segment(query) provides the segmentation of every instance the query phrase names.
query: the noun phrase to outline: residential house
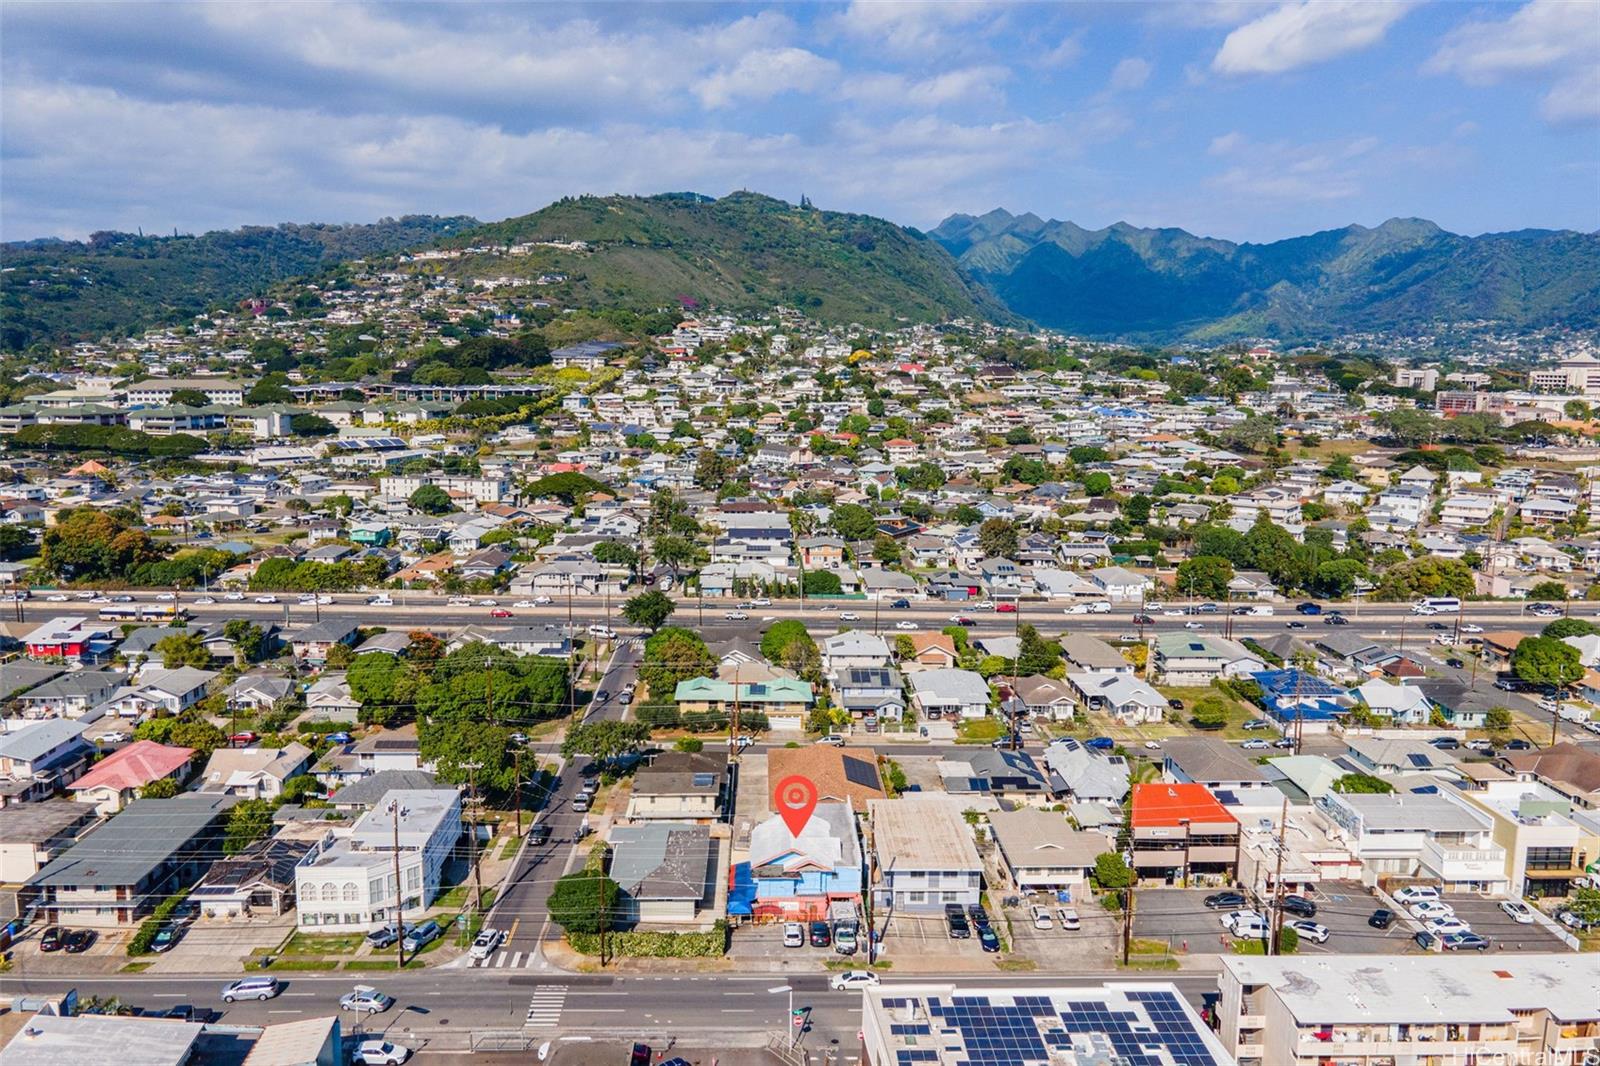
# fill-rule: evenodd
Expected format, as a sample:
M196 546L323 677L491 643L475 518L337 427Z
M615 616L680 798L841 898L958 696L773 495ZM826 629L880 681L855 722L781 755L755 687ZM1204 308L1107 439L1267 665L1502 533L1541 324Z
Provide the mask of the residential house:
M0 885L15 886L25 882L77 840L101 819L91 808L65 800L51 799L38 802L8 804L0 810Z
M92 708L97 708L122 686L124 675L108 670L80 670L56 677L32 688L15 697L25 717L34 718L48 716L83 717Z
M1035 717L1056 720L1070 719L1074 716L1079 697L1076 691L1064 680L1058 680L1042 675L1017 678L1011 688L1014 699L1020 700L1028 715Z
M853 809L848 802L819 802L799 835L792 834L781 816L774 814L752 828L749 849L750 872L754 887L753 915L785 921L826 920L830 904L838 900L860 905L862 889L862 858Z
M1429 722L1433 708L1431 701L1420 689L1409 685L1399 685L1376 679L1362 684L1351 693L1374 714L1396 723L1408 725L1425 725Z
M1328 792L1315 801L1316 807L1361 861L1363 882L1373 886L1393 879L1424 878L1437 881L1444 892L1504 892L1509 886L1506 869L1507 850L1493 838L1494 819L1448 791L1374 794Z
M1159 723L1167 711L1167 699L1149 684L1129 673L1096 672L1092 673L1068 673L1066 680L1078 698L1089 710L1107 714L1126 724Z
M891 665L891 652L888 644L878 635L858 630L848 630L822 638L821 643L822 668L826 673L833 674L855 667L887 667Z
M887 798L878 767L878 755L872 749L812 745L794 748L774 747L767 752L767 780L775 783L797 775L807 778L816 788L820 802L848 803L853 810L866 810L870 801Z
M291 696L295 686L288 678L273 674L247 674L237 680L224 691L229 710L240 710L252 713L270 710Z
M115 628L107 624L81 616L58 616L39 625L21 638L27 655L34 659L55 658L91 662L100 662L110 658L116 643Z
M274 799L281 795L284 784L289 778L304 773L309 766L312 750L296 741L277 747L219 748L213 752L200 776L199 787L202 792L232 795L250 799Z
M725 756L669 751L661 754L635 771L625 816L629 821L710 822L718 820L722 815L728 791L728 765Z
M984 717L989 712L990 692L988 683L978 673L960 669L938 669L917 672L908 676L919 713L924 719L933 720L945 717L970 719Z
M1133 665L1115 648L1100 638L1084 634L1065 633L1059 639L1070 672L1085 674L1107 673L1112 674L1134 674Z
M177 714L205 699L209 684L218 676L217 672L190 667L178 667L171 669L146 669L140 672L136 681L115 691L105 705L108 711L113 711L123 717L146 717L155 713Z
M1044 759L1054 791L1059 796L1071 797L1075 802L1104 804L1113 807L1120 806L1130 789L1130 771L1126 758L1119 755L1102 754L1088 749L1074 738L1058 738L1045 746Z
M160 744L149 740L138 740L99 761L87 772L66 786L76 802L90 804L101 814L113 814L128 806L144 787L158 780L171 779L181 784L188 775L194 749Z
M295 659L314 665L325 663L332 647L340 643L353 648L358 639L358 629L352 622L329 620L315 623L291 635L289 639Z
M831 679L835 703L857 719L898 720L904 716L905 698L901 675L895 670L885 667L850 667L837 672Z
M216 860L187 898L196 905L204 919L279 916L294 906L295 871L301 860L317 847L318 840L327 835L327 829L317 829L318 838L275 836L255 841L236 854Z
M83 737L85 723L61 718L53 718L28 724L0 735L0 807L47 799L82 775L97 752Z
M972 905L980 902L983 885L983 864L974 843L972 831L962 816L962 801L949 796L917 793L895 799L871 801L868 810L872 827L875 879L871 888L876 913L940 914L947 904Z
M908 635L913 652L912 656L902 660L902 665L906 670L951 668L956 666L958 657L953 638L944 633L919 631Z
M1151 642L1151 669L1165 684L1177 686L1204 686L1216 679L1246 676L1263 669L1266 661L1238 642L1217 636L1190 632L1171 632L1156 634Z
M667 822L614 827L609 836L611 851L609 874L621 889L620 918L623 925L708 926L717 916L715 905L719 878L714 861L719 847L707 825Z
M1192 783L1157 783L1135 784L1132 791L1131 838L1134 871L1140 879L1187 885L1198 878L1205 883L1231 883L1238 873L1240 830L1238 819L1203 785Z
M1026 751L989 747L976 747L960 751L937 761L944 791L948 794L975 794L999 797L1023 802L1048 800L1050 793L1048 778Z
M987 819L993 834L1001 862L1017 893L1050 892L1088 893L1090 876L1097 856L1107 850L1107 840L1102 834L1075 829L1060 813L1025 807L1015 810L998 810L989 812Z
M1163 773L1168 782L1202 785L1216 800L1227 806L1256 806L1278 802L1282 797L1263 768L1235 745L1219 739L1204 737L1174 737L1162 741Z
M1114 604L1141 604L1154 587L1154 579L1118 566L1109 566L1092 569L1088 573L1089 580L1101 590L1103 595Z
M1540 782L1578 807L1587 810L1600 809L1600 752L1582 745L1566 742L1541 750L1501 756L1500 763L1519 780Z
M319 676L305 692L305 700L308 713L315 720L346 723L356 723L361 706L360 701L353 696L345 671L331 671Z
M134 927L174 893L193 885L222 851L227 812L237 801L233 797L190 794L167 799L140 799L62 852L26 881L25 888L38 902L40 920L46 924L109 929Z
M775 678L769 681L745 683L729 682L702 677L679 682L674 692L674 698L683 713L720 713L732 716L741 710L762 712L770 716L805 716L815 702L812 687L809 683L792 678Z

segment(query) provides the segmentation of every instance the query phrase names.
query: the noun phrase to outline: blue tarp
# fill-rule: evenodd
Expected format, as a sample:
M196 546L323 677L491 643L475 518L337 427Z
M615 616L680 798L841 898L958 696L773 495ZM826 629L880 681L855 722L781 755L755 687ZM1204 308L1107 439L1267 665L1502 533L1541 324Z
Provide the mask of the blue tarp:
M733 881L728 894L727 911L730 916L753 916L753 906L756 899L756 887L749 862L735 864L733 868Z

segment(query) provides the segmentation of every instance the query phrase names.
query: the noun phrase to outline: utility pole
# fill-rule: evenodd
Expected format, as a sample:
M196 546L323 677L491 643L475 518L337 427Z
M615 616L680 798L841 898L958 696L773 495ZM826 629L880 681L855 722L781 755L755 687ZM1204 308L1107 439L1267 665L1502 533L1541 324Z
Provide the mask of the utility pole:
M396 926L397 970L403 970L405 961L404 954L405 925L404 920L404 893L401 875L399 833L399 821L403 811L397 799L391 801L390 810L393 816L393 861L396 899Z
M1273 920L1271 924L1271 941L1267 946L1267 954L1279 954L1279 937L1282 925L1282 900L1283 894L1282 873L1284 854L1286 849L1285 840L1288 798L1285 794L1282 803L1277 841L1278 845L1274 881L1274 892L1275 904Z
M598 934L599 938L599 959L602 969L606 964L605 940L606 936L607 917L605 901L605 876L602 863L602 868L596 872Z
M739 734L741 713L742 708L739 678L741 666L736 662L734 674L733 688L734 696L733 713L731 721L730 736L731 758L736 765L739 761L740 750L737 738Z
M1123 965L1128 965L1130 960L1134 907L1134 895L1133 886L1131 885L1123 890L1123 927L1122 931Z
M481 910L482 893L481 867L478 861L477 847L476 818L469 805L469 861L473 871L475 885L473 907L474 912ZM476 800L475 782L476 763L468 763L467 767L469 775L469 788L468 801L470 805Z
M522 748L520 744L513 749L514 767L514 800L516 824L516 835L519 839L523 836L522 825L522 780L520 772L520 757Z

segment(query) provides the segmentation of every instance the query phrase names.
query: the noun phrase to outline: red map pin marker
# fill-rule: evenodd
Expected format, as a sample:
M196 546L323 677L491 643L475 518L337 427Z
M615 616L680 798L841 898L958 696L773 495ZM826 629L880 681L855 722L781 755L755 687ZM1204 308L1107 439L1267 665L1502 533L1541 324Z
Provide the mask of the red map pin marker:
M819 799L818 787L808 778L802 775L791 775L778 783L773 792L774 806L783 819L792 836L798 837L811 818Z

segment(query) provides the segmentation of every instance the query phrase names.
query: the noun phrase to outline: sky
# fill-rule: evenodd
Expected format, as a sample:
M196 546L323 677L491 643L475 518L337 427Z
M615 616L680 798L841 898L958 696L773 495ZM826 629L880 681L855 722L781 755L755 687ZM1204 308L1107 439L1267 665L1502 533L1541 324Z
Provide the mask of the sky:
M1600 0L1509 0L1499 3L1332 0L1071 3L905 2L771 5L689 4L58 3L9 0L0 7L0 238L81 237L100 229L191 232L277 222L357 222L410 213L469 214L488 220L526 213L568 194L753 191L929 229L949 214L1003 208L1100 227L1119 220L1236 240L1268 240L1394 217L1422 217L1467 234L1534 227L1600 230Z

